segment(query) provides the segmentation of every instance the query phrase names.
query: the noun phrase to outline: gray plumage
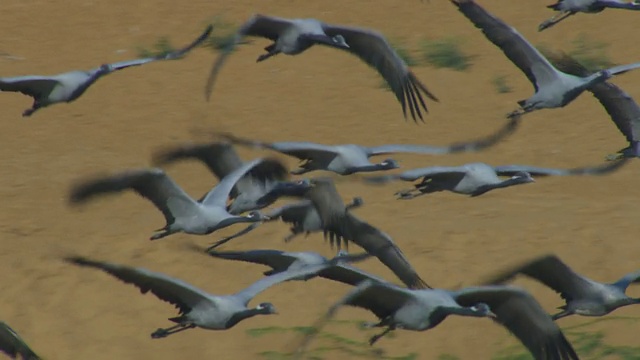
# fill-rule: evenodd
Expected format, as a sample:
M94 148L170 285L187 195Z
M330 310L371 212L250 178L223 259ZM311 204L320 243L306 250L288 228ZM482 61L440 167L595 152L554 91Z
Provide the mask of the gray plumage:
M413 120L417 122L417 117L424 122L421 109L428 111L422 94L435 101L439 101L413 73L402 59L380 33L367 29L327 24L314 19L288 19L257 14L242 25L235 36L234 40L224 49L214 63L206 85L205 91L206 99L210 98L216 78L222 66L237 44L241 42L245 36L252 36L270 39L274 43L264 48L267 53L258 57L257 63L277 54L295 55L300 54L314 45L318 44L348 51L378 71L388 84L402 106L403 113L406 119L406 111L407 103Z
M588 89L604 108L618 129L624 136L629 143L629 146L620 150L616 153L608 155L606 159L610 161L630 157L640 157L640 107L636 101L619 87L609 82L602 82L594 85ZM556 67L562 71L577 76L586 76L589 72L585 67L566 53L546 54Z
M292 174L299 175L318 170L324 170L334 172L341 175L348 175L360 172L367 172L382 171L399 168L398 163L393 159L388 159L376 164L369 161L370 157L394 153L409 153L439 155L481 150L497 143L507 135L515 131L520 120L514 118L494 134L483 139L441 147L414 145L393 144L369 147L354 144L332 145L326 145L308 142L279 142L269 143L241 138L229 133L215 133L220 137L235 144L257 148L267 149L298 158L302 162L299 169L292 171Z
M537 177L550 176L605 175L617 170L628 162L624 159L615 162L596 166L565 169L557 168L548 168L514 164L497 166L493 167L484 163L472 163L459 166L448 167L438 166L413 169L397 174L393 174L374 177L366 177L365 181L369 183L380 184L395 180L413 181L421 179L419 183L415 184L413 189L403 190L396 193L400 199L408 199L427 194L440 191L449 191L474 197L495 189L534 182L532 175ZM500 176L510 176L506 179L499 178Z
M18 334L15 330L14 330L6 323L0 321L0 351L8 355L11 359L34 360L39 360L41 359L26 343Z
M558 293L565 301L565 305L559 307L562 311L552 316L554 320L574 314L585 316L603 316L620 307L635 304L640 304L640 298L631 298L624 293L630 284L640 282L640 270L630 273L613 283L603 283L597 282L575 272L559 258L554 255L545 255L501 272L485 282L489 284L499 284L510 280L521 274L536 280Z
M640 67L640 62L618 66L598 71L585 77L579 77L562 72L555 68L541 53L513 28L488 12L472 0L450 0L464 16L468 18L477 28L481 29L488 40L501 49L508 59L516 65L527 77L535 89L534 95L525 100L517 101L521 108L507 115L510 117L519 116L537 110L548 108L558 108L566 106L594 84L603 82L614 76Z
M230 192L231 203L227 207L229 213L236 215L249 211L262 209L272 204L282 196L288 196L292 191L295 195L298 182L288 182L288 169L280 160L267 158L240 178ZM153 156L152 162L156 167L184 160L195 159L203 162L214 175L220 180L227 176L233 171L241 167L244 163L230 143L208 143L204 144L183 145L159 150Z
M168 319L178 325L163 329L159 329L151 334L152 338L161 338L178 332L196 327L212 330L224 330L232 327L242 320L258 315L277 314L275 307L270 303L261 303L253 308L248 308L248 303L261 292L274 285L291 279L316 273L325 268L341 261L351 261L350 259L338 258L332 263L305 267L264 277L246 288L234 294L220 296L207 293L181 280L142 268L131 267L107 262L97 261L78 256L65 257L65 261L78 266L97 268L117 278L126 283L134 285L144 294L150 291L158 298L174 305L179 311L179 316Z
M269 212L265 213L265 217L269 218L262 223L274 221L279 219L291 225L290 229L291 233L284 238L284 242L289 242L297 236L305 233L305 237L314 232L323 231L322 222L319 215L312 202L308 199L304 199L293 203L286 204ZM261 223L255 223L237 233L222 239L213 244L209 249L210 250L222 245L233 239L244 235L258 227ZM362 206L363 202L362 198L356 197L351 203L344 205L347 211Z
M330 240L332 247L335 243L340 250L343 240L346 249L349 241L353 242L375 256L387 267L405 284L411 288L429 288L428 284L420 277L397 245L389 235L360 219L347 210L332 180L327 178L317 178L311 180L312 186L305 197L311 200L321 219L325 238Z
M243 175L262 162L262 159L257 159L243 165L226 176L199 201L194 200L163 171L157 168L131 170L109 176L101 176L81 182L73 187L70 196L71 204L83 203L96 196L116 192L120 192L130 189L153 203L163 214L167 224L151 237L152 241L179 232L198 235L209 234L217 230L237 223L262 221L266 219L259 211L254 211L246 216L233 215L226 211L226 203L232 188Z
M457 166L446 167L442 166L427 167L408 170L401 173L379 176L365 177L364 182L372 184L381 184L396 180L411 181L421 179L419 183L414 184L414 189L402 190L396 193L399 199L409 199L439 191L449 191L474 197L496 189L534 182L533 176L526 172L518 172L509 178L505 179L500 178L494 167L487 164L478 162Z
M588 13L592 14L599 13L608 8L615 9L640 10L640 1L618 0L558 0L555 4L549 5L546 7L558 12L555 16L543 22L539 25L538 30L542 31L577 13Z
M329 264L335 262L337 258L352 259L356 261L367 259L373 255L367 253L349 254L345 250L340 250L335 258L329 259L315 252L288 252L276 250L258 249L259 250L241 251L228 251L224 252L210 251L206 251L210 256L217 258L247 262L269 266L272 270L265 271L263 275L268 276L286 271L291 271L310 266ZM308 280L316 277L320 277L355 286L365 280L384 281L383 279L352 266L347 263L337 263L315 274L308 275L295 280Z
M383 336L397 328L415 331L424 331L436 327L450 315L474 317L489 317L509 330L529 351L536 360L565 360L578 359L578 356L560 329L549 317L537 301L528 293L522 289L505 286L494 286L472 287L454 291L435 289L412 290L386 283L367 280L356 287L330 308L326 315L312 327L316 330L306 337L299 348L299 355L312 339L343 304L366 309L374 313L380 319L378 323L368 324L369 327L386 327L384 331L369 340L371 345Z
M516 174L525 172L537 177L552 176L573 176L596 175L606 175L618 170L628 163L628 159L622 159L622 160L595 166L564 169L558 168L548 168L525 165L505 165L493 167L498 175L503 176L515 176Z
M35 75L0 78L0 91L20 92L33 98L34 102L31 108L25 110L22 115L26 117L30 116L39 109L62 102L71 102L79 98L91 85L104 76L123 69L162 60L175 60L180 59L193 49L203 43L209 36L213 28L210 24L205 31L193 42L182 49L151 57L123 61L110 64L104 64L97 68L86 71L72 71L56 75L46 76Z

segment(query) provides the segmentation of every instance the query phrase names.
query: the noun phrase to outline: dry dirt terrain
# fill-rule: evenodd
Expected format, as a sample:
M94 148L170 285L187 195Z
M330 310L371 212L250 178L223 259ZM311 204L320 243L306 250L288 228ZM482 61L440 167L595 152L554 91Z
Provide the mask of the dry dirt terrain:
M266 351L284 351L296 338L293 333L248 336L249 328L308 326L349 287L319 279L305 283L293 282L274 287L259 295L253 302L271 301L281 315L255 317L228 331L190 330L158 341L148 335L177 313L172 306L100 272L75 268L59 260L64 255L75 254L162 271L216 294L232 293L261 278L262 266L218 261L185 249L191 243L206 245L242 226L201 237L178 234L153 243L148 240L153 230L165 224L160 212L132 193L103 198L76 209L67 205L67 194L73 181L93 174L149 166L150 155L160 147L208 138L191 134L193 129L217 129L269 141L303 140L336 144L352 142L367 145L389 143L444 144L485 135L504 124L504 115L517 107L516 101L532 95L532 87L516 67L447 1L334 1L270 0L266 1L72 0L66 2L38 0L3 0L0 50L24 58L20 60L0 59L2 76L57 73L137 57L137 46L152 44L165 35L177 46L193 39L216 14L237 25L255 12L288 17L317 17L327 22L375 28L417 52L421 39L460 38L465 52L474 56L472 66L464 72L421 65L413 70L442 101L430 104L425 125L405 122L394 96L380 88L378 75L352 55L319 46L298 57L278 56L256 65L255 60L269 42L260 38L236 52L221 73L211 103L204 102L204 83L215 54L209 49L198 49L183 60L128 69L102 79L75 103L53 106L25 119L19 116L32 100L20 94L2 93L0 192L0 272L2 276L0 318L13 326L35 350L48 359L251 359ZM445 192L409 201L394 200L393 192L411 185L401 182L374 188L348 176L339 180L338 187L345 200L360 195L366 203L356 214L391 235L427 282L438 288L472 284L492 271L544 253L556 253L577 270L597 280L611 281L640 266L638 163L633 163L607 177L544 178L533 184L496 191L474 199ZM441 157L397 155L403 168L481 161L496 165L514 163L553 167L572 167L597 163L626 144L598 102L588 93L563 109L539 111L526 117L519 131L492 149L479 153ZM539 34L537 24L552 14L541 0L518 1L482 0L481 4L520 30L531 42L565 50L579 34L608 45L607 54L617 64L640 60L637 36L638 13L611 10L597 15L579 15ZM419 359L435 359L444 352L465 359L488 359L503 348L518 344L506 330L488 320L450 317L436 329L424 333L400 332L376 345L388 355L418 354ZM274 222L225 247L232 250L255 249L312 250L330 256L334 253L318 234L285 245L282 241L289 228ZM189 162L166 167L167 173L196 198L216 183L201 163ZM637 323L612 320L591 328L604 331L610 344L637 345ZM551 291L529 281L520 280L551 313L562 301ZM640 71L615 78L614 83L640 98ZM326 328L362 342L369 335L350 325L334 324ZM394 275L374 259L358 265L396 282ZM374 320L370 313L345 307L337 317L341 319ZM504 74L514 91L499 95L490 80ZM640 306L617 310L614 315L638 317ZM571 318L559 321L563 327L585 323L591 319ZM270 153L240 149L243 158L248 159ZM339 351L326 358L350 358Z

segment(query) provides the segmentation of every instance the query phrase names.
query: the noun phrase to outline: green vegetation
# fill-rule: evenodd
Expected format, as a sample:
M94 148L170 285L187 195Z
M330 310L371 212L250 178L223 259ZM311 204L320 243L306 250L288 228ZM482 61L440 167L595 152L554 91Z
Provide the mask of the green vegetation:
M573 58L590 71L593 72L616 65L616 64L611 61L606 53L607 44L590 40L584 35L584 34L580 34L571 42L572 46L566 53ZM545 44L540 44L535 47L544 55L555 53Z
M387 360L413 360L418 359L418 354L414 353L398 356L386 356L381 349L369 346L368 342L369 336L373 335L373 331L366 331L362 326L362 322L358 321L335 320L330 322L334 324L355 326L363 332L362 337L357 340L342 336L334 332L323 331L316 335L317 342L323 344L316 347L310 347L306 352L306 358L315 360L332 359L337 356L343 358L341 355L347 355L351 358L369 359L373 358ZM295 336L300 336L308 334L314 331L314 327L299 327L274 327L256 328L247 330L247 335L254 337L258 337L277 334L291 334ZM262 359L273 360L282 360L292 358L292 353L285 351L269 350L257 353ZM288 351L293 351L294 347L292 346Z
M404 42L398 40L389 41L390 46L394 49L400 58L409 66L415 66L419 65L418 60L412 55L410 50L404 44ZM389 84L383 79L381 79L379 86L387 90L391 90Z
M506 93L510 93L513 89L508 85L506 80L507 76L503 75L497 75L492 79L492 83L496 91L501 94Z
M357 340L340 335L334 332L322 331L317 336L317 340L306 350L306 359L321 360L339 357L344 359L346 354L351 358L397 360L414 360L419 358L418 353L409 353L404 355L392 356L385 355L382 349L369 346L368 341L369 337L379 330L365 329L360 321L352 321L338 320L330 322L334 324L355 326L362 331ZM622 360L640 360L640 346L611 345L606 343L604 332L591 329L592 325L610 321L638 323L637 318L609 316L591 321L578 325L564 328L563 331L582 359L587 360L615 359ZM274 327L256 328L247 330L247 336L258 337L273 335L300 336L314 331L313 327ZM493 356L490 360L532 360L531 354L520 344L515 341L513 345L503 349ZM257 353L262 359L271 360L283 360L291 358L291 353L274 350L269 350ZM450 354L439 354L437 360L461 360L458 356ZM293 345L289 350L294 350ZM313 347L317 342L317 346Z
M177 50L171 43L168 37L162 35L150 48L144 47L137 47L137 53L139 57L152 57L165 55L170 52Z
M471 60L473 56L465 54L461 49L459 40L455 38L441 38L443 39L431 40L424 40L421 47L424 60L429 64L437 68L449 68L459 71L463 71L467 69L471 66Z
M405 41L397 39L389 42L391 46L396 52L403 61L409 66L415 66L419 65L419 61L412 55L410 49L405 45Z
M570 327L563 328L563 331L582 360L600 360L607 359L630 360L640 360L640 346L609 345L605 341L605 334L601 331L589 331L588 328L592 325L604 322L615 321L619 322L621 321L637 323L638 318L611 316L601 318L578 325ZM531 360L533 359L529 354L522 346L518 344L503 350L493 357L492 360Z
M567 53L573 57L589 70L593 72L616 65L610 61L606 52L608 44L590 40L583 34L579 34L572 42L573 48Z
M220 17L216 17L212 23L214 27L211 35L206 42L204 46L209 48L215 51L219 51L224 49L228 47L233 44L238 27L231 23L227 22ZM244 41L240 43L243 44L248 43L248 41Z

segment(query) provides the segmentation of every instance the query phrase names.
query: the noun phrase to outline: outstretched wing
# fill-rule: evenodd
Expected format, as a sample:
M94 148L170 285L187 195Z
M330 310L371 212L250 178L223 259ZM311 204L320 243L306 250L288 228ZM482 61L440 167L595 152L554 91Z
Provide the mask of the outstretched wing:
M39 360L41 359L11 327L6 322L0 322L0 350L13 359L19 358L25 360Z
M259 158L246 163L242 166L223 178L202 200L202 203L208 206L215 206L225 208L226 206L226 202L232 189L239 180L249 171L257 165L261 163L263 159Z
M566 176L589 175L605 175L617 170L628 162L629 158L625 158L612 162L607 162L597 166L572 168L568 169L548 168L539 167L524 165L510 165L496 166L494 169L498 175L511 176L519 172L527 172L535 176Z
M276 270L286 270L296 259L296 257L284 251L264 249L257 249L259 250L241 251L234 251L218 252L210 250L206 252L212 257L229 260L234 260L253 263L268 266Z
M257 14L244 23L237 32L232 42L229 43L227 47L223 49L214 63L210 72L205 88L205 98L209 101L218 74L228 57L233 51L238 44L240 44L245 36L258 36L267 38L274 41L278 38L279 34L291 24L290 20L282 18L268 16Z
M352 27L323 24L323 30L330 37L341 35L349 47L340 49L347 51L357 56L380 74L388 84L402 106L403 113L406 119L407 114L406 109L408 105L412 118L416 123L418 118L424 122L421 109L428 113L428 110L422 94L435 101L439 101L414 74L407 65L387 41L382 34L371 30Z
M503 271L493 276L484 282L486 284L501 284L510 280L519 274L522 274L537 280L561 295L563 299L569 301L574 298L578 298L588 295L587 291L591 286L590 282L580 275L576 273L563 262L555 255L545 255Z
M473 0L451 0L461 13L471 21L477 28L481 29L486 38L503 51L507 58L519 68L527 77L537 91L540 83L548 82L557 76L555 69L543 55L532 45L516 30L484 9Z
M110 65L111 69L115 71L124 69L129 67L142 65L151 62L163 60L175 60L180 59L192 50L203 43L209 36L213 30L213 26L209 25L201 35L190 44L181 49L151 57L129 60L112 63Z
M399 248L388 235L356 217L346 210L345 205L337 191L335 185L331 179L312 179L312 187L307 196L313 203L322 221L325 237L329 237L333 246L334 241L340 248L342 239L346 242L352 241L376 257L398 276L406 285L412 288L426 288L430 287L420 277Z
M475 152L483 150L492 146L500 142L507 136L515 132L520 123L520 118L514 116L502 127L494 133L486 137L466 142L455 143L445 146L410 145L398 144L392 144L365 148L369 156L373 156L399 152L406 153L428 154L437 155L450 154L466 152Z
M205 301L212 304L211 296L205 292L181 280L170 277L166 275L141 268L130 267L107 262L97 261L78 256L65 257L65 261L75 265L99 269L117 278L126 283L134 285L144 294L150 292L160 299L176 306L180 310L180 314L186 313L201 303Z
M609 115L616 126L629 142L640 141L640 107L634 99L620 88L614 84L607 82L602 82L594 85L588 89L601 104ZM590 75L590 71L576 60L566 53L561 52L559 53L545 53L550 61L561 71L576 76L584 77Z
M462 176L467 172L465 168L461 166L459 167L453 167L436 166L430 167L412 169L396 174L390 174L378 176L369 176L363 177L365 182L369 183L378 184L386 183L394 180L413 181L423 178L429 178L435 176L445 175Z
M535 359L579 360L579 358L572 346L557 325L535 299L528 293L520 289L504 286L488 286L467 288L454 292L454 297L459 304L467 307L482 303L486 304L497 317L495 321L502 325L521 341Z
M59 84L59 81L52 77L40 76L20 76L16 77L10 77L0 78L0 91L19 92L25 95L38 99L46 97L50 94L54 87Z
M153 168L148 169L139 169L127 171L115 175L99 176L91 179L85 180L73 186L70 196L70 203L75 204L85 202L96 196L110 193L119 192L129 189L133 190L141 196L151 201L163 214L168 223L172 223L175 217L168 203L168 199L175 198L181 199L182 204L189 204L193 207L197 206L196 202L165 173L161 169ZM180 211L188 211L183 205Z

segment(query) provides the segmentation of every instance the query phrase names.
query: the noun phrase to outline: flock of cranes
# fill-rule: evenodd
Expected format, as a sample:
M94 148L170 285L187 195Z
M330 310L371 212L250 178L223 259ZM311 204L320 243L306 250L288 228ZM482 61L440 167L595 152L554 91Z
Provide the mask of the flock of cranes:
M548 255L500 272L480 285L453 290L433 288L419 275L392 237L351 212L366 203L359 196L345 204L332 177L306 177L309 172L326 171L357 180L354 174L384 173L363 176L363 184L379 184L397 180L415 182L413 189L396 192L397 198L406 200L444 190L475 197L496 189L533 182L541 176L607 175L628 163L629 158L640 157L639 133L640 109L633 99L608 79L640 67L640 62L590 72L566 54L542 54L517 31L472 0L449 0L451 4L492 42L525 74L536 90L530 98L518 102L520 108L506 115L506 124L488 137L439 147L423 145L389 144L368 147L355 144L330 145L310 142L266 142L243 138L227 132L212 132L212 142L159 149L152 158L153 167L130 169L83 178L74 183L68 196L70 204L80 205L99 197L131 190L153 204L163 215L166 223L149 238L155 241L179 232L203 236L244 222L250 226L205 248L193 246L192 250L219 260L235 260L268 266L261 279L231 295L212 295L182 280L142 268L102 261L74 254L61 259L73 266L97 269L177 307L179 315L168 319L176 325L154 331L150 336L156 339L194 328L226 330L251 317L278 313L274 304L266 301L250 307L249 303L261 292L284 281L307 281L319 277L350 285L351 289L314 324L317 330L306 335L293 352L301 357L321 327L344 305L369 309L379 320L367 326L385 328L369 340L371 345L395 329L422 331L435 327L451 315L490 318L516 336L535 359L580 359L578 354L555 321L570 315L603 316L620 307L640 303L640 299L624 294L629 285L640 280L640 272L633 272L612 283L600 283L576 273L556 255ZM515 131L524 115L535 110L565 107L584 92L591 92L601 103L630 145L607 157L605 164L567 169L554 169L515 164L495 166L479 162L456 166L440 166L389 172L401 166L392 157L375 164L371 157L400 153L438 155L480 151L496 144ZM211 97L217 75L235 47L247 36L262 37L273 41L257 59L258 63L278 54L297 55L317 44L347 51L358 57L383 76L401 105L405 117L423 121L428 108L425 99L440 101L414 74L381 34L371 30L324 23L314 19L287 19L257 14L241 26L232 42L220 52L204 88L207 100ZM32 107L24 111L23 116L32 116L36 111L55 104L75 101L100 78L118 70L162 60L180 60L207 40L214 28L210 25L195 41L182 49L162 55L103 65L90 71L74 71L52 76L24 76L0 78L0 91L22 92L34 99ZM291 225L291 234L284 239L286 243L299 235L320 232L340 251L331 259L314 252L291 252L269 249L242 251L219 251L219 247L243 236L264 223L280 220ZM197 200L185 192L161 167L189 159L200 160L219 182ZM578 12L594 13L609 8L640 9L640 3L615 0L561 0L548 7L561 13L539 25L541 31ZM506 283L520 274L535 279L558 293L565 302L560 313L551 316L527 290ZM0 349L13 358L40 359L10 326L2 322L0 326ZM244 161L236 152L237 145L297 158L301 163L299 169L291 170L277 157L262 157ZM375 257L398 277L404 285L398 285L351 264ZM345 251L350 242L365 250L354 254ZM278 200L297 199L280 207L266 210ZM317 281L301 286L316 286Z

